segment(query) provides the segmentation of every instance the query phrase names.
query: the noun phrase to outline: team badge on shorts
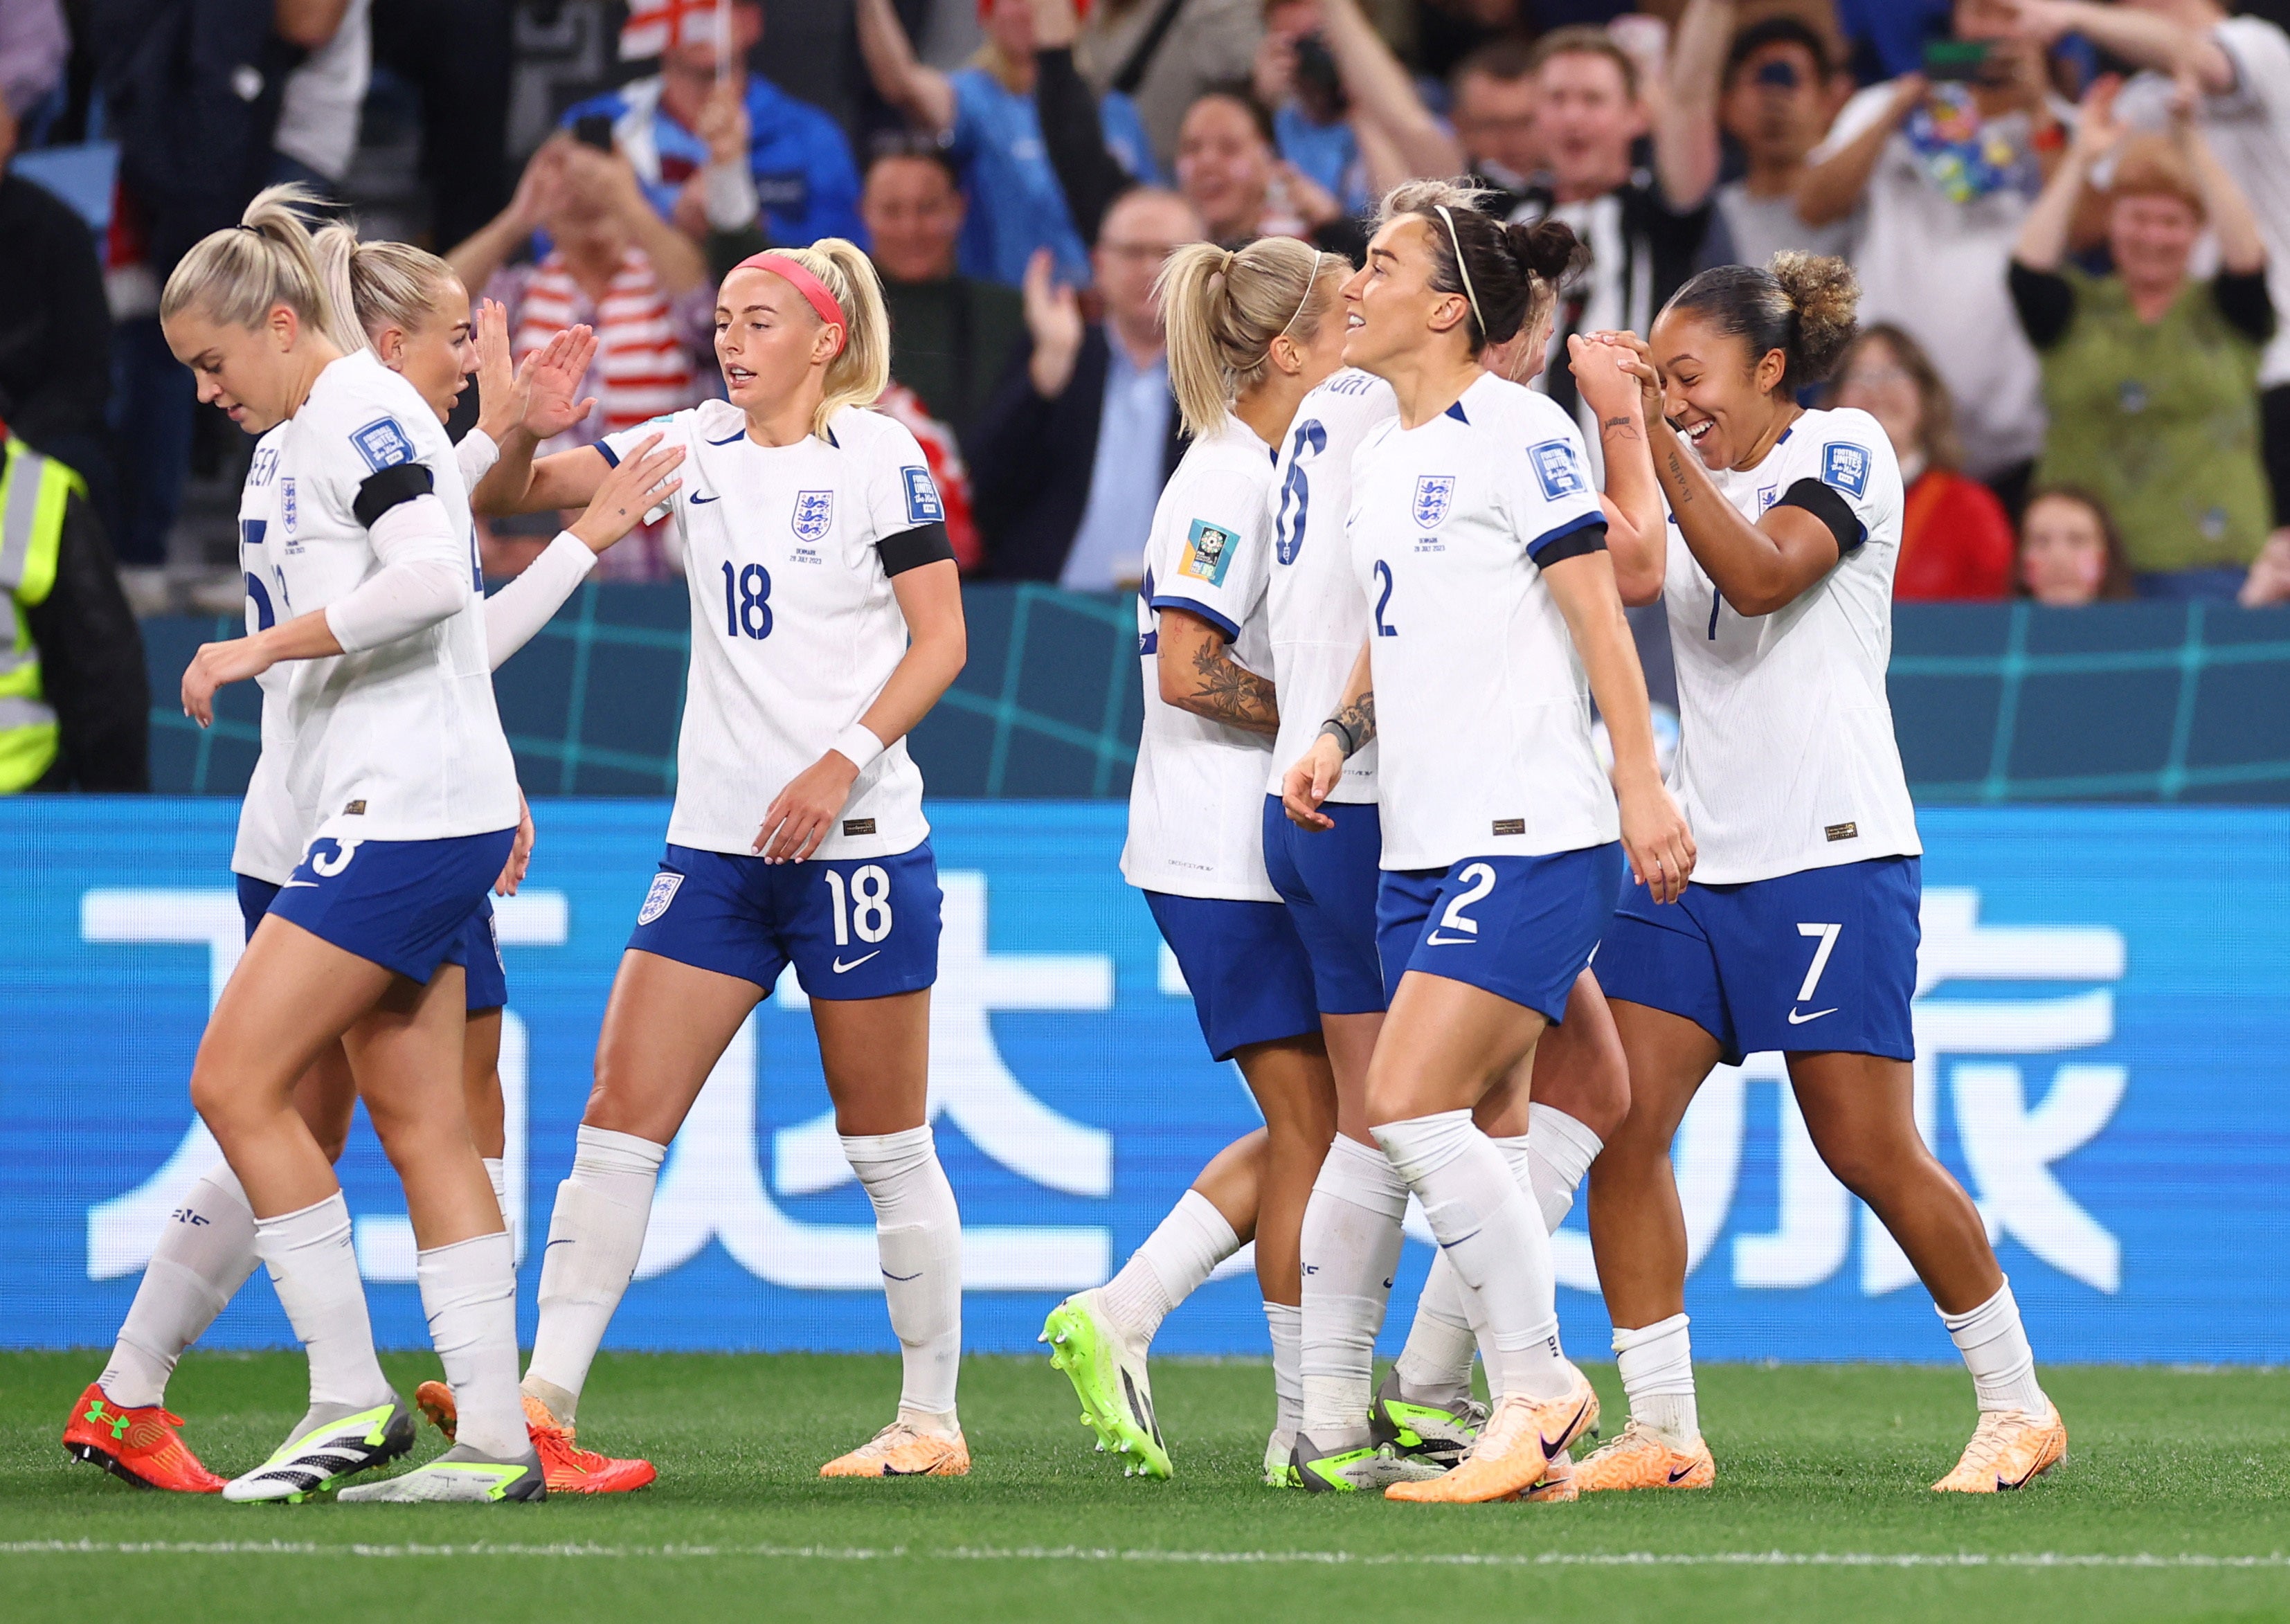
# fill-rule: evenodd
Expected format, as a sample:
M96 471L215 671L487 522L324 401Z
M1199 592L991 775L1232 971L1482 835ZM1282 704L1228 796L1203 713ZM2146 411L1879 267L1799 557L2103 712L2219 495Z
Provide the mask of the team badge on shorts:
M831 525L834 493L830 491L804 491L797 492L791 518L793 532L805 542L816 541L825 535Z
M1566 439L1541 442L1529 448L1528 453L1547 499L1555 500L1581 493L1587 487L1573 446Z
M1419 476L1416 484L1413 509L1413 518L1420 527L1429 530L1437 527L1451 509L1456 481L1454 476Z
M1221 586L1229 570L1236 538L1230 531L1197 518L1191 523L1186 551L1178 569L1179 574Z
M637 924L641 926L652 924L667 911L685 876L681 873L661 872L655 876L639 914Z
M350 437L355 446L372 469L378 472L388 468L413 461L416 456L410 437L394 418L385 417L353 431Z
M1822 482L1858 497L1863 496L1870 465L1870 452L1862 446L1839 442L1824 444L1822 451Z

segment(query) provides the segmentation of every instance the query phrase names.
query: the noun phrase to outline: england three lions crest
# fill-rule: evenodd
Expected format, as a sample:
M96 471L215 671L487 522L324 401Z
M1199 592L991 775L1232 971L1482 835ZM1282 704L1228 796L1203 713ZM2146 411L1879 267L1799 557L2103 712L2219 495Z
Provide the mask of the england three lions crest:
M1453 476L1419 476L1415 489L1413 508L1414 520L1420 527L1429 530L1436 528L1446 516L1452 506L1456 481Z
M796 496L791 520L793 532L805 542L814 542L821 539L831 526L834 496L833 491L801 491Z

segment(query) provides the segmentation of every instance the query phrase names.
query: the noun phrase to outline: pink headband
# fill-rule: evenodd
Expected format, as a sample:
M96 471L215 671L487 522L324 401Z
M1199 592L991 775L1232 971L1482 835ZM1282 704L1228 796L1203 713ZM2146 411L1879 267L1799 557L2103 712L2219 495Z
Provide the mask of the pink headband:
M847 338L850 327L839 302L823 283L798 261L784 254L767 252L750 256L734 267L734 270L756 268L779 276L794 286L805 299L823 323L842 326Z

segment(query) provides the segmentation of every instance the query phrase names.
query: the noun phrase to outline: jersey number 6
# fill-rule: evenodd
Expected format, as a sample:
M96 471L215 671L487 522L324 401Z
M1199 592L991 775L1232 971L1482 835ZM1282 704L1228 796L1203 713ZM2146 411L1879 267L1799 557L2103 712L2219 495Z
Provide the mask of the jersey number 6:
M769 604L771 580L767 572L762 565L751 564L737 570L728 560L721 565L725 583L726 636L736 638L743 635L757 641L769 636L773 628L773 614Z

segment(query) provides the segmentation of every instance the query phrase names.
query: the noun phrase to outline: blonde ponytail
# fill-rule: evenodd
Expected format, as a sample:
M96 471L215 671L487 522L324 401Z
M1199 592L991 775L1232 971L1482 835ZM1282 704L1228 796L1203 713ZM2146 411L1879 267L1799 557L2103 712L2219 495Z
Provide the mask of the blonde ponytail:
M1206 243L1188 244L1170 253L1155 284L1166 338L1170 382L1184 428L1196 439L1221 429L1232 403L1266 379L1272 341L1284 334L1300 340L1311 338L1335 304L1335 288L1350 268L1340 256L1323 253L1293 238L1269 236L1234 252Z
M315 193L296 185L265 188L248 205L236 226L209 234L192 247L168 277L159 305L163 323L194 308L215 322L252 330L261 325L271 309L282 305L293 309L304 324L339 346L350 317L336 314L304 215L324 206Z
M444 260L411 244L391 241L360 242L354 226L338 223L320 229L314 241L322 283L339 324L347 331L328 335L347 352L368 347L376 334L391 326L410 333L420 330L434 314L441 290L458 275Z
M845 313L844 348L826 365L823 397L814 415L813 433L826 439L830 418L847 406L870 407L889 383L891 347L890 322L877 273L867 254L847 238L824 237L804 248L773 248L769 252L795 260L824 285Z

